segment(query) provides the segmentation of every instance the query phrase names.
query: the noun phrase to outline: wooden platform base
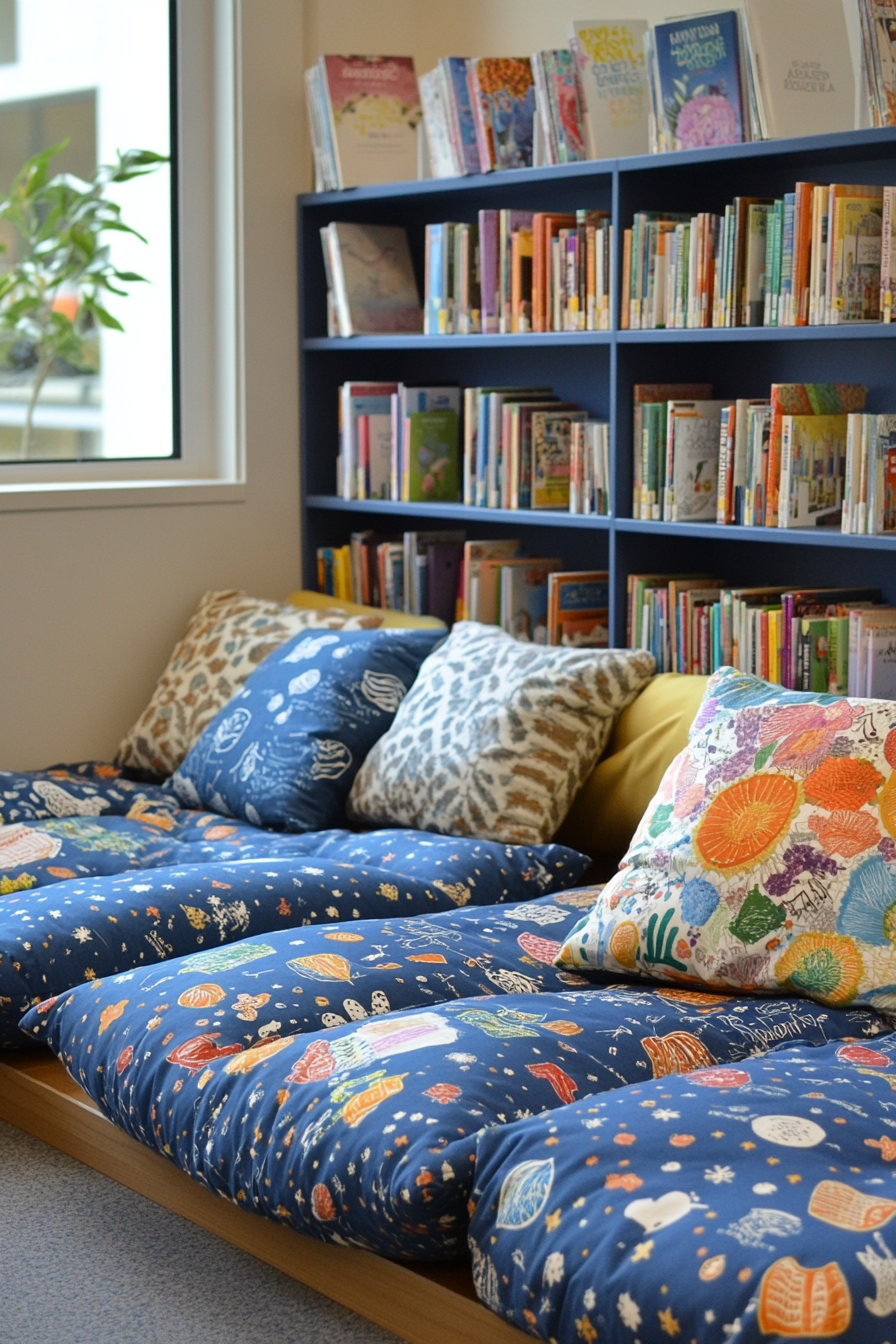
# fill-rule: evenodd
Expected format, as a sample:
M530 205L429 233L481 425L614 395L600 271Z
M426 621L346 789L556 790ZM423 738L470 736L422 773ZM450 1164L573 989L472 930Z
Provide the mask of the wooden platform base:
M327 1245L241 1209L200 1186L173 1165L112 1125L47 1050L0 1056L0 1117L39 1139L214 1234L413 1344L519 1344L525 1336L483 1307L476 1298L468 1266L410 1266L387 1260L365 1251Z

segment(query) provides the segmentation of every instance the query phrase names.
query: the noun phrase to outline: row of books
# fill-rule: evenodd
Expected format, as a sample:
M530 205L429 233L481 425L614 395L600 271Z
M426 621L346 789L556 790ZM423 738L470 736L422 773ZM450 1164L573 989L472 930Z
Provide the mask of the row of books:
M457 618L498 625L519 639L536 643L580 647L608 647L609 574L604 571L566 571L559 559L526 556L519 538L468 541L463 530L408 532L399 537L383 537L369 530L352 533L349 545L318 548L318 590L336 598L388 609L438 617L450 625Z
M832 325L862 322L891 321L896 270L896 186L799 183L779 200L744 195L725 208L724 215L638 212L624 235L620 327L627 329Z
M865 415L866 388L861 384L773 383L768 399L713 399L711 384L635 385L634 394L632 516L644 520L672 522L712 522L753 527L799 528L832 525L850 533L875 534L896 531L896 415Z
M516 333L523 332L609 330L612 283L613 229L607 212L581 209L571 215L505 209L479 211L477 225L448 222L426 226L424 325L425 334Z
M397 502L463 502L468 506L513 509L563 509L578 513L609 513L609 428L573 403L561 401L550 387L507 387L409 386L402 383L352 381L339 388L339 451L337 459L337 493L344 499L387 499Z
M649 648L661 670L705 674L727 665L795 690L896 699L896 609L883 606L880 588L791 589L787 587L731 588L709 575L631 574L628 579L628 646Z
M543 50L530 57L445 57L417 82L413 60L406 56L324 56L304 74L317 190L332 190L429 174L439 177L620 156L852 129L855 122L855 83L843 0L744 0L739 8L649 26L641 19L575 21L568 26L568 46ZM874 125L896 125L896 0L857 0L862 25L864 85Z

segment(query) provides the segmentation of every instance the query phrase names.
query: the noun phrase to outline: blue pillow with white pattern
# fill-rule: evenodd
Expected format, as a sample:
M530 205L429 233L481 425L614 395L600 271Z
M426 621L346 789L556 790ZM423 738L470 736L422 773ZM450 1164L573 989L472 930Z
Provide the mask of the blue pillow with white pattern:
M387 629L383 630L302 632L269 656L247 680L242 690L216 715L172 778L171 788L188 807L202 807L264 827L301 832L336 826L344 819L344 803L359 767L376 741L388 730L424 659L444 637L442 629Z

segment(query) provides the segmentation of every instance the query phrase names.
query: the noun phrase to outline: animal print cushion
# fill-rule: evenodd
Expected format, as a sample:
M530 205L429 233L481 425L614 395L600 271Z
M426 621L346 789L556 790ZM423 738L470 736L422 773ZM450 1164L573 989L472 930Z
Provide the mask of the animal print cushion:
M518 641L496 627L459 621L444 644L427 659L388 732L373 747L356 778L348 802L349 816L359 823L381 826L397 825L513 843L541 843L550 840L606 744L616 717L646 684L656 669L652 655L643 651L547 648Z
M376 615L350 616L336 608L298 609L290 605L253 598L235 589L206 593L174 650L147 706L119 746L116 763L168 777L176 770L209 723L238 690L252 671L273 651L299 632L309 628L348 629L378 628L382 619Z

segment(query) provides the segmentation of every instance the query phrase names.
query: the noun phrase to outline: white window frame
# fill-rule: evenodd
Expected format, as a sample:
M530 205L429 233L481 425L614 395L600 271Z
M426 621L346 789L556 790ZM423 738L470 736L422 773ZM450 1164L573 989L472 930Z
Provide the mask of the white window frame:
M182 0L177 4L179 195L179 272L180 420L181 457L146 460L121 459L0 465L0 513L8 511L241 501L246 498L245 370L243 320L242 118L241 111L241 0Z

